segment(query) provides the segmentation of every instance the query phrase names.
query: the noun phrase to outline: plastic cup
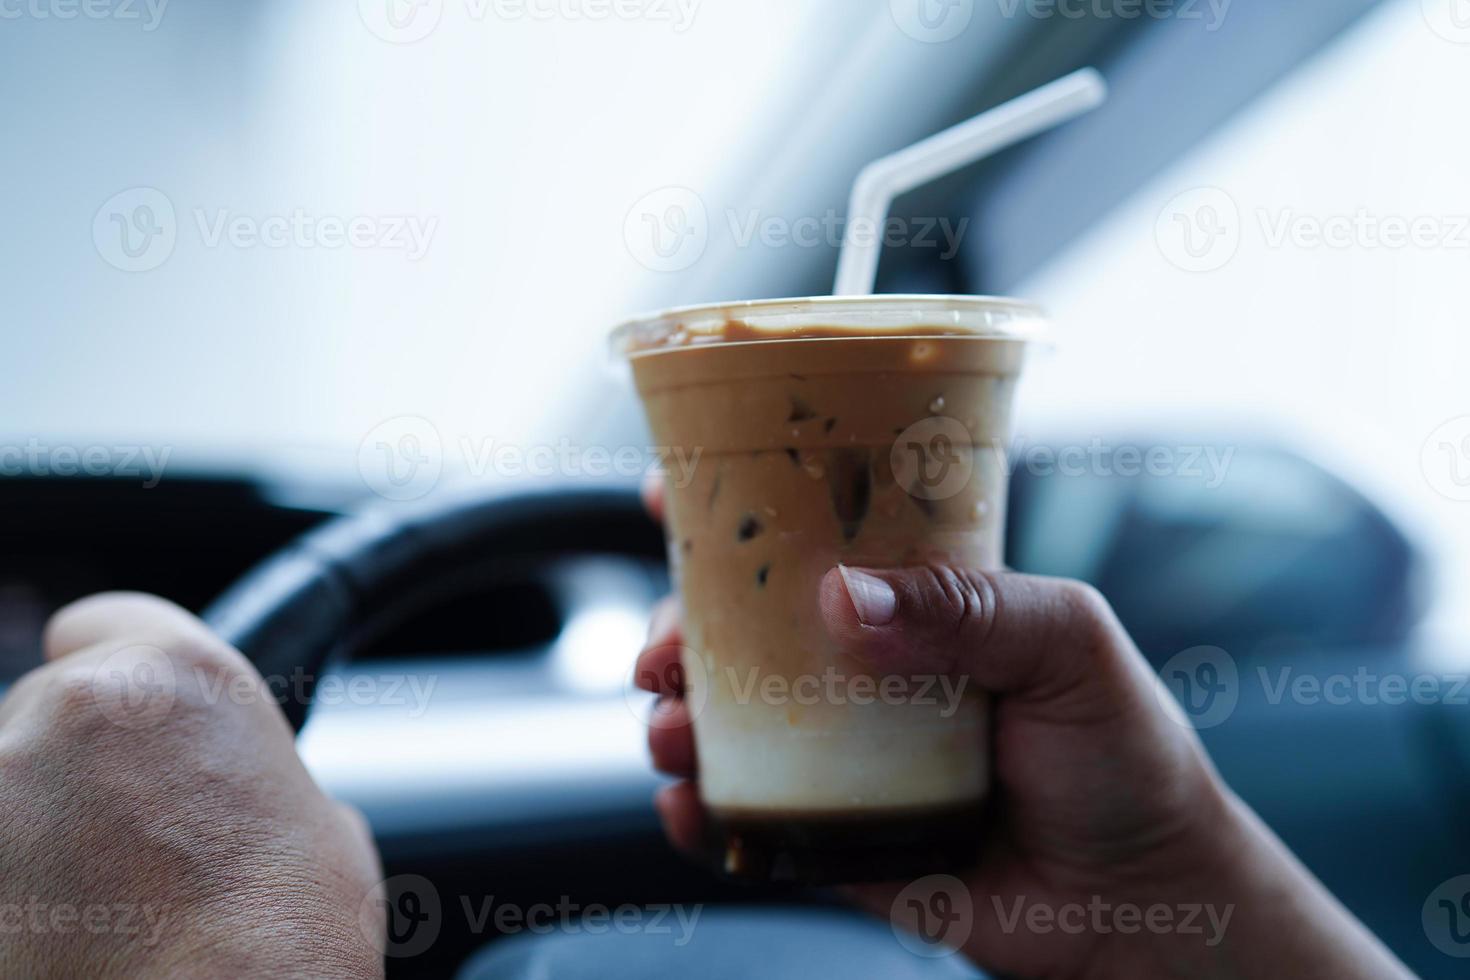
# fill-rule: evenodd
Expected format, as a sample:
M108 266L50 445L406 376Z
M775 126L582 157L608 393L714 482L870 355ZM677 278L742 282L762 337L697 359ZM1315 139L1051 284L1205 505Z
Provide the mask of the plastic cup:
M991 570L1002 563L1013 392L1029 345L1045 331L1044 317L1035 307L1011 300L971 297L873 296L783 300L686 308L632 321L615 332L615 347L629 359L655 441L695 461L688 478L669 482L667 518L671 564L685 610L684 679L698 753L700 793L709 813L710 846L720 868L736 877L817 882L888 879L956 869L974 859L989 781L988 699L956 678L880 676L845 655L825 630L819 599L820 582L833 567L895 567L944 562Z

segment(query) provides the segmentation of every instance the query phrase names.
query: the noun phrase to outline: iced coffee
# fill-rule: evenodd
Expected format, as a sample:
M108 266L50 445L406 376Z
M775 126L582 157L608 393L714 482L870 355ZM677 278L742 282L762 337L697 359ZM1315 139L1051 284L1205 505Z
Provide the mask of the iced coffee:
M983 568L999 567L1002 557L1012 396L1028 345L1043 325L1035 308L1009 301L972 298L881 297L766 302L680 310L623 326L616 341L629 358L656 442L699 457L692 480L668 490L670 560L686 609L684 671L714 852L725 871L737 876L814 881L879 879L955 868L973 859L988 784L987 705L983 693L957 686L952 678L882 678L844 657L826 634L819 606L819 582L835 566L892 567L942 561Z

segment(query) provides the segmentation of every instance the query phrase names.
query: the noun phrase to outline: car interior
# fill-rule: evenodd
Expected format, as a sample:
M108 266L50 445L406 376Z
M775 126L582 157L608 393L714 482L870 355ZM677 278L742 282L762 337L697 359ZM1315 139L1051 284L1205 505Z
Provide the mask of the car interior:
M505 473L468 444L649 447L635 392L606 345L610 327L634 313L695 302L828 293L838 249L741 240L733 226L753 216L839 215L863 163L1089 65L1107 78L1109 101L1095 112L897 200L896 217L942 216L965 231L957 249L888 248L878 292L1025 296L1056 314L1059 335L1025 383L1011 460L1007 566L1095 584L1165 680L1176 658L1203 647L1226 651L1241 680L1233 714L1199 732L1224 779L1355 914L1421 977L1461 975L1425 934L1423 903L1441 881L1470 870L1470 711L1456 691L1470 658L1468 507L1421 468L1420 446L1464 407L1463 253L1294 248L1269 241L1267 211L1468 212L1461 96L1470 48L1445 40L1415 0L1236 0L1166 17L1118 17L1109 5L966 4L968 27L939 44L905 35L888 2L704 2L685 34L665 24L489 23L449 0L435 35L404 45L373 36L354 9L174 0L154 32L127 21L16 21L1 38L9 212L24 231L3 240L11 367L0 444L167 448L162 479L0 463L6 546L0 550L0 668L7 684L35 665L46 616L74 598L112 588L156 592L198 612L269 674L311 676L316 700L294 712L301 755L324 789L365 812L389 876L417 876L449 904L474 895L514 904L695 905L732 915L731 941L802 956L861 949L860 916L830 890L730 883L674 853L659 828L643 718L653 698L629 685L651 608L671 587L663 535L638 502L639 474ZM342 213L434 212L439 228L427 259L209 245L213 209L286 210L307 200ZM87 231L99 204L126 186L163 187L180 212L177 250L162 268L128 274L100 259ZM1222 187L1240 207L1240 253L1220 271L1181 271L1155 243L1160 204L1196 187ZM625 215L659 187L694 187L713 229L699 261L674 273L648 270L622 244ZM474 914L447 914L431 947L388 964L389 976L493 976L487 956L514 941ZM368 471L384 419L430 420L442 463L426 491L395 500ZM1292 676L1436 677L1445 696L1432 700L1281 696ZM1126 465L1162 445L1178 465L1161 475ZM349 695L356 678L390 693L364 704ZM1090 461L1085 473L1062 472L1069 449Z

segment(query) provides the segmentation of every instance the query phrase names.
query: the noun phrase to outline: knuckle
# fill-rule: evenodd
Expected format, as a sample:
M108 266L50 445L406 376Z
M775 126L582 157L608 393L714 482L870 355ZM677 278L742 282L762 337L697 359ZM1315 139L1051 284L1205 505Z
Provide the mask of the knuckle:
M57 672L46 686L48 697L60 711L63 717L72 718L89 711L112 694L120 682L104 671L74 666Z
M209 642L197 637L187 636L172 639L166 644L163 651L176 669L181 671L198 670L209 672L233 672L238 670L237 657L223 644Z
M134 697L139 675L146 676L151 665L146 657L130 657L114 658L111 662L92 665L77 662L37 676L37 684L27 693L37 730L59 733L72 743L99 747L109 743L121 723L134 716L137 703Z
M1077 581L1068 581L1063 588L1062 595L1068 610L1074 619L1090 626L1107 626L1113 618L1113 611L1108 601L1098 589L1089 583Z
M176 702L181 711L192 714L207 713L219 707L222 701L251 699L258 693L251 669L241 656L226 646L196 638L187 638L171 642L167 651L167 658L176 679Z
M923 571L921 588L927 599L928 611L953 634L976 634L982 638L993 629L998 607L994 585L985 573L946 565L929 565Z

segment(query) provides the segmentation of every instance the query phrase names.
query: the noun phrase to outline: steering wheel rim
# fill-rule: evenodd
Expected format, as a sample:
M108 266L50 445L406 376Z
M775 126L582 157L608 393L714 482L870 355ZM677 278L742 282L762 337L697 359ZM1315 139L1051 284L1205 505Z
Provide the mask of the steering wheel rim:
M245 574L205 611L203 618L213 630L247 656L265 678L295 732L306 724L316 683L329 662L348 658L369 638L453 593L459 593L485 568L517 555L549 559L562 555L610 553L660 555L662 546L657 527L644 513L635 487L560 487L481 490L437 497L411 505L375 505L330 521L298 538Z

